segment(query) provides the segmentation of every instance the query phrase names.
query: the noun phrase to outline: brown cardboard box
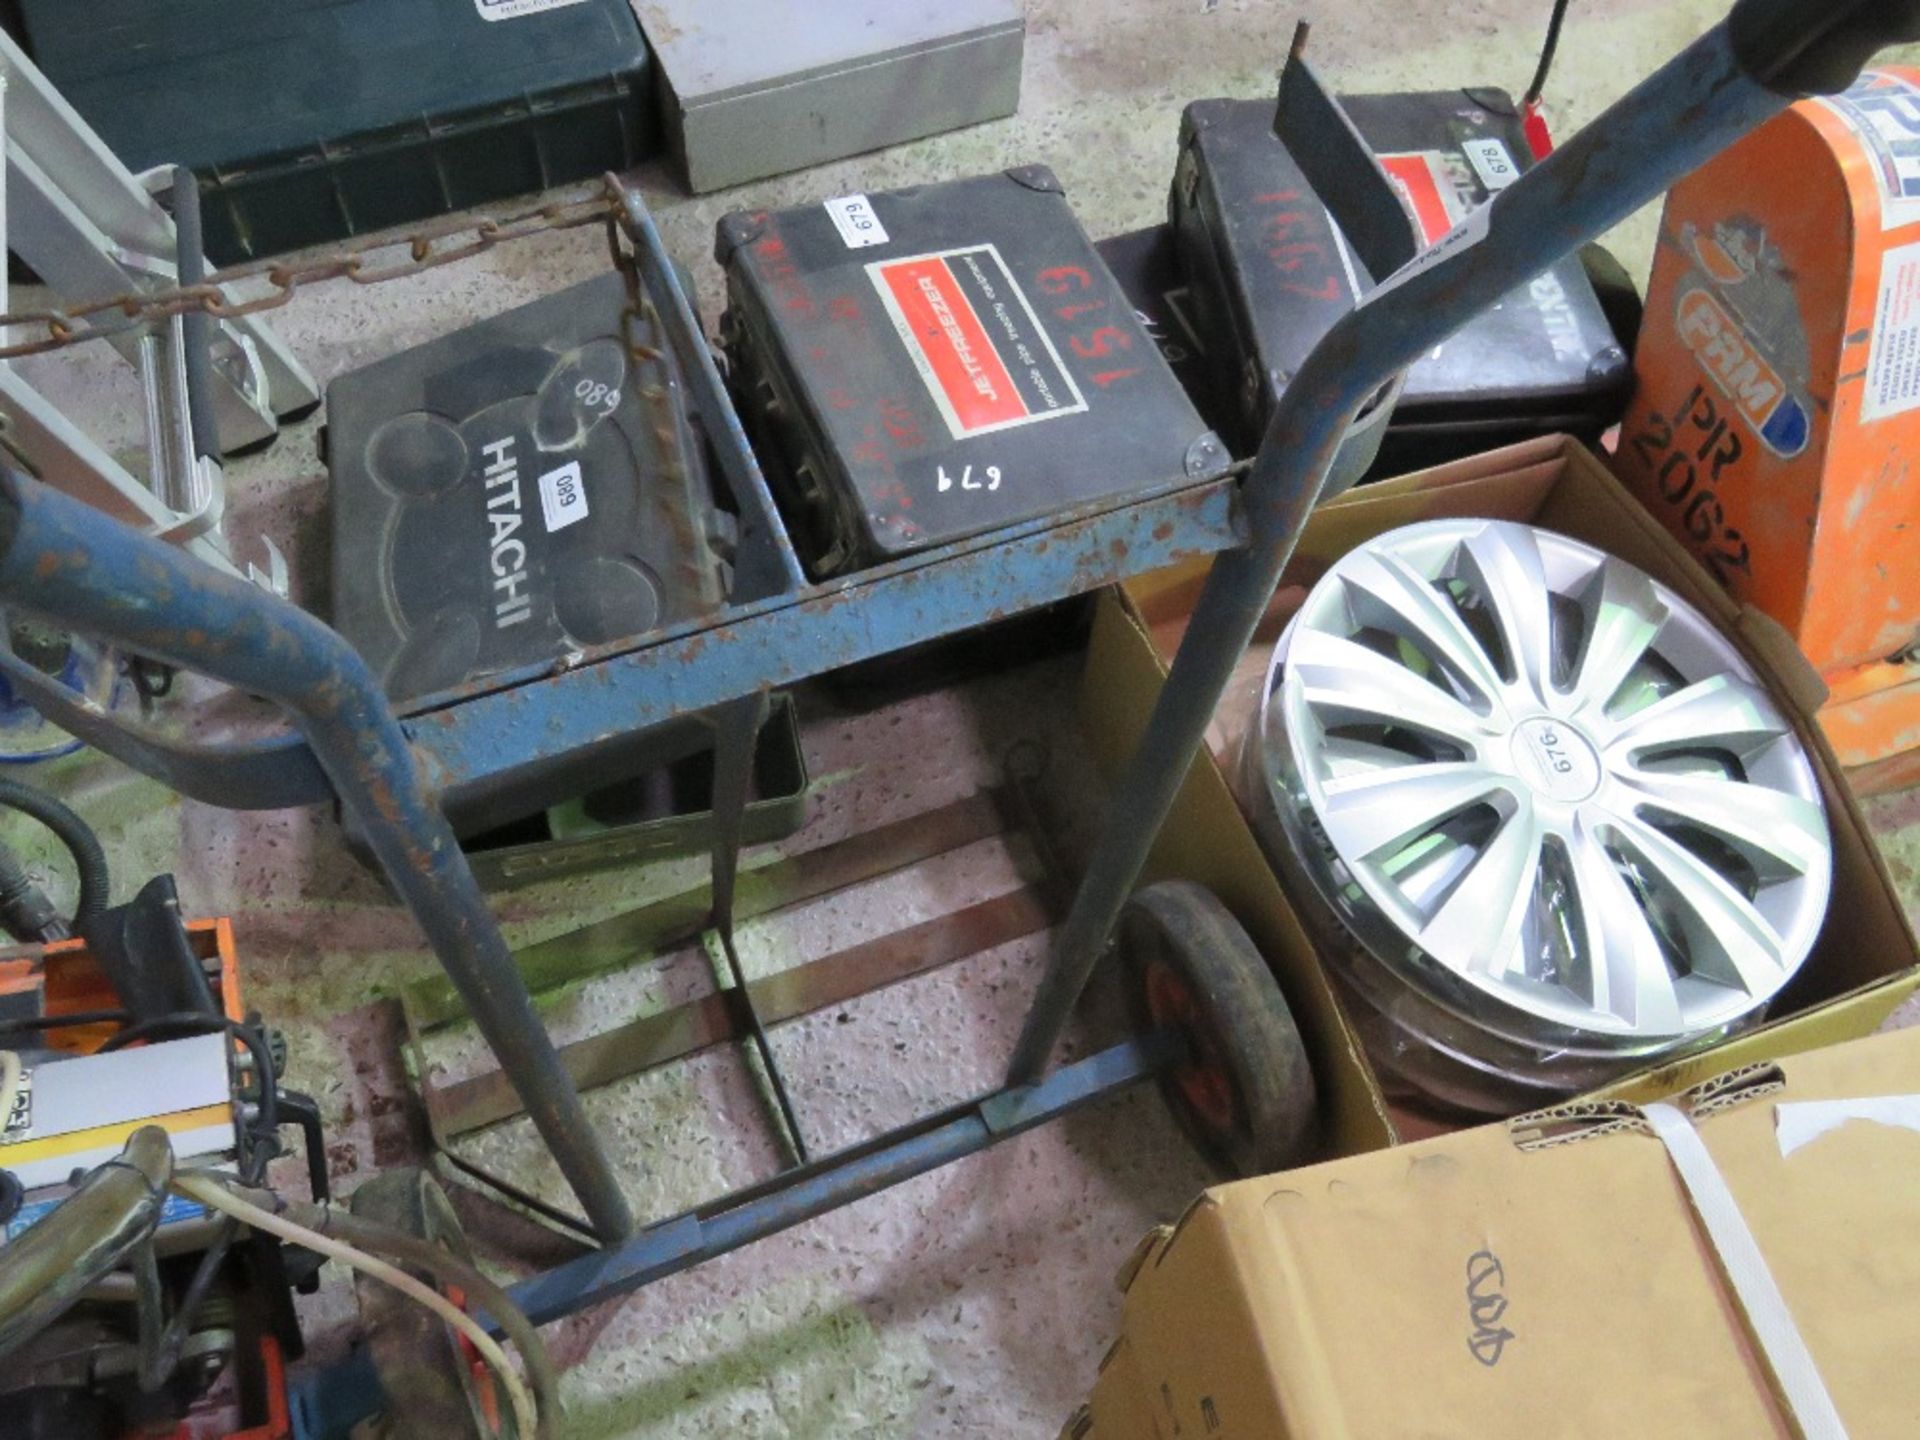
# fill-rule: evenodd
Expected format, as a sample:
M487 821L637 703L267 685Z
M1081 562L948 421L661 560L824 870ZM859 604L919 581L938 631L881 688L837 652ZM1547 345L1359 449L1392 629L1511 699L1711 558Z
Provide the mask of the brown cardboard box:
M1402 1440L1545 1440L1549 1437L1734 1440L1823 1432L1797 1425L1727 1274L1731 1249L1711 1243L1663 1142L1624 1104L1580 1101L1542 1115L1222 1187L1206 1193L1175 1227L1155 1233L1125 1275L1124 1334L1107 1357L1078 1432L1107 1440ZM1920 1032L1895 1032L1742 1072L1680 1102L1732 1194L1851 1440L1920 1435L1920 1138ZM1790 1154L1783 1125L1793 1106L1861 1097L1881 1099L1878 1118L1828 1114Z
M1424 1116L1389 1108L1328 987L1313 945L1237 813L1221 769L1231 766L1258 697L1273 642L1305 591L1339 555L1385 530L1441 516L1483 516L1535 523L1596 545L1651 573L1720 623L1742 648L1795 725L1815 764L1834 835L1834 878L1828 925L1800 976L1775 1002L1772 1020L1720 1045L1625 1080L1608 1092L1634 1097L1672 1093L1714 1073L1871 1033L1920 983L1920 945L1840 768L1813 718L1825 689L1782 630L1763 615L1735 603L1588 451L1569 439L1554 436L1352 492L1314 512L1268 619L1231 685L1209 736L1213 755L1195 766L1155 849L1149 878L1178 874L1209 884L1237 915L1270 961L1302 1025L1322 1094L1324 1154L1349 1154L1441 1128ZM1104 600L1096 616L1082 696L1082 724L1094 754L1111 774L1136 745L1207 568L1202 561L1143 578Z

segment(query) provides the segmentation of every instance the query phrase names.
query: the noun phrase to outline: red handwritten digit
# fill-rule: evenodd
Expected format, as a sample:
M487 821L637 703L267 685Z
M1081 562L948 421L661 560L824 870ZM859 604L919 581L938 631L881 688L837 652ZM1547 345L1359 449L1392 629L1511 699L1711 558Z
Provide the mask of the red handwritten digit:
M1296 242L1271 248L1268 253L1277 268L1290 273L1297 270L1311 257L1325 258L1324 246L1314 242Z
M1050 268L1039 273L1037 281L1043 291L1052 295L1064 295L1076 290L1092 290L1093 279L1089 272L1082 267L1070 265Z
M1291 280L1282 282L1282 288L1290 293L1298 294L1304 297L1321 301L1331 301L1339 298L1343 292L1338 277L1328 274L1317 286Z
M1069 337L1069 344L1075 354L1083 358L1101 358L1117 350L1124 350L1131 347L1132 337L1124 331L1115 326L1102 326L1085 337L1075 336Z

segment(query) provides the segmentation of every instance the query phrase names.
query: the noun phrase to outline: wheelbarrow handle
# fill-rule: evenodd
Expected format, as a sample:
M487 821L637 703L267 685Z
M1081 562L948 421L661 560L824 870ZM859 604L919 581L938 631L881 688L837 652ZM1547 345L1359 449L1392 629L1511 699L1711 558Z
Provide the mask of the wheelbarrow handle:
M1920 41L1920 0L1765 0L1739 0L1725 23L1732 48L1745 74L1776 93L1792 97L1841 93L1848 89L1874 54L1889 45Z

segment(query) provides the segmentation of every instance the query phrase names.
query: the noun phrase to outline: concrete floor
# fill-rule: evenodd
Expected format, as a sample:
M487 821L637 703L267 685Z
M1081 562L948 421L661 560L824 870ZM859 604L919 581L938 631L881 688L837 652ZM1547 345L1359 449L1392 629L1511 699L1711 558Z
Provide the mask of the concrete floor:
M580 1437L1052 1435L1086 1390L1118 1316L1111 1275L1145 1227L1175 1215L1207 1179L1150 1093L1135 1094L560 1326L551 1335ZM190 912L233 915L253 999L290 1037L292 1082L322 1097L338 1188L419 1153L390 1000L400 981L432 971L407 920L345 852L331 816L311 811L238 817L186 803L96 757L60 762L62 786L107 836L123 895L154 871L175 870ZM1113 234L1161 216L1181 105L1204 95L1267 95L1298 8L1257 0L1031 0L1023 109L1015 119L696 201L655 175L651 196L670 247L695 271L707 316L719 313L718 275L708 256L720 213L1044 161L1060 175L1090 232ZM825 1149L993 1083L1038 970L1037 937L784 1029L776 1039L798 1082L809 1140ZM863 714L814 705L805 743L821 792L803 842L810 844L960 797L991 779L1005 744L1024 734L1053 737L1065 794L1083 793L1061 705L1075 667L1060 660ZM597 232L526 242L404 285L303 295L275 324L321 379L600 272L606 258ZM1544 0L1347 0L1312 5L1316 62L1344 90L1526 84L1547 7ZM589 1103L646 1213L663 1214L764 1172L773 1159L737 1060L716 1056L592 1093ZM746 929L747 963L771 969L1017 885L1017 864L995 841L913 873ZM1575 6L1552 94L1552 119L1564 134L1718 16L1724 0L1594 0ZM236 536L277 535L295 558L299 598L323 600L325 479L311 421L233 471ZM680 864L518 891L499 907L515 943L529 942L683 887L694 868ZM112 441L134 433L133 393L107 356L35 367ZM554 1017L561 1034L662 1005L675 988L669 966L603 981ZM1920 794L1869 806L1906 894L1920 898ZM553 1192L552 1171L522 1123L485 1137L474 1152ZM309 1312L335 1342L352 1304L337 1276ZM1625 227L1615 244L1643 272L1652 236L1650 214ZM507 1235L494 1257L537 1255L528 1237ZM250 724L244 701L223 708Z

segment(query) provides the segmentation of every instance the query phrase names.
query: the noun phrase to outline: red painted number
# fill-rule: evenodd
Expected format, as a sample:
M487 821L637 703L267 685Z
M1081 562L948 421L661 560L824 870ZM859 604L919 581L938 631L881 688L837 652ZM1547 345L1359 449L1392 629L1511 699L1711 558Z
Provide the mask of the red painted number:
M1041 271L1036 279L1042 290L1051 295L1065 295L1077 290L1089 290L1093 288L1093 278L1087 270L1078 266L1060 266Z
M1104 357L1116 350L1124 350L1131 347L1131 338L1125 331L1113 326L1102 326L1084 337L1075 335L1069 338L1069 344L1075 354L1083 358L1099 358Z

